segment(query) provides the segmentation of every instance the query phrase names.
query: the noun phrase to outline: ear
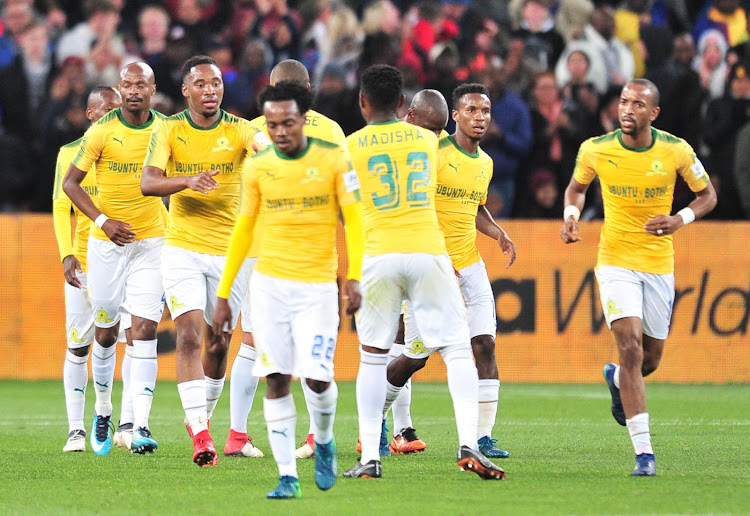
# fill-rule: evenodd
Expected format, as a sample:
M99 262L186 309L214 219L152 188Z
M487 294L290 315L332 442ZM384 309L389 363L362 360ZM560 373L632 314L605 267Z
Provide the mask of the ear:
M181 86L181 92L183 96L183 97L188 98L188 91L187 86L183 83Z
M452 111L452 118L454 122L458 122L459 113L458 110L454 109Z
M359 105L360 109L362 109L366 108L367 104L367 101L365 96L360 92L359 95Z
M398 110L401 110L406 103L406 96L402 94L399 101Z
M660 107L657 106L653 108L652 109L650 120L652 122L654 122L657 118L660 112Z

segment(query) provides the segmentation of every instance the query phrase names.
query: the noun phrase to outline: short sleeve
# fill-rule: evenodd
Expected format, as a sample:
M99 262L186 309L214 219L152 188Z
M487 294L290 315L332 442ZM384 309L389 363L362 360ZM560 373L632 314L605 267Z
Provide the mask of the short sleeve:
M676 159L677 163L677 170L693 192L698 192L704 189L710 181L709 177L702 163L688 143L683 141L678 147Z
M73 165L80 170L88 172L101 155L104 144L104 140L105 126L98 124L94 124L84 134L80 149L72 161Z
M151 134L150 140L143 166L148 166L155 167L163 171L167 169L167 165L171 154L171 147L169 139L169 126L165 120L160 119L156 124Z
M336 193L339 206L344 207L361 201L360 185L357 173L353 166L350 154L344 147L339 147L339 152L341 153L336 161L337 167L335 178Z
M590 184L596 176L596 152L590 139L580 145L576 161L573 177L578 183L585 184Z

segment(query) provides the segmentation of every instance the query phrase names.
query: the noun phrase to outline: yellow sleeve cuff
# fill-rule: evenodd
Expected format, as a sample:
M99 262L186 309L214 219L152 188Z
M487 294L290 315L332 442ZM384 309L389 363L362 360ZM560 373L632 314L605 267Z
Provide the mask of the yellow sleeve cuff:
M257 216L240 216L231 235L227 252L227 258L221 280L217 290L217 296L221 298L228 299L235 279L252 245L254 228Z
M364 254L365 241L363 215L362 204L357 202L341 208L344 219L346 232L346 241L348 257L348 270L347 279L360 281Z

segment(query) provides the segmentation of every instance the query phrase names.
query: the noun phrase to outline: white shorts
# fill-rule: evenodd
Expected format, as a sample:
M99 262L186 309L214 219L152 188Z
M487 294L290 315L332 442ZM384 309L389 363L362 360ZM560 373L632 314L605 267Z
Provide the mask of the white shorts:
M88 249L88 272L90 283L89 289L92 307L95 315L95 326L108 329L119 323L121 311L127 311L132 315L159 323L162 315L164 299L160 266L160 255L164 237L157 237L134 241L121 247L108 240L90 238Z
M259 358L255 362L253 374L262 377L277 373L328 382L332 381L334 376L334 355L338 332L339 319L338 287L336 283L308 283L271 277L255 271L250 289L252 309L251 315L254 332L254 340Z
M675 283L673 274L654 274L641 272L613 266L598 266L595 272L599 286L601 301L606 321L610 328L613 321L627 317L637 317L641 319L643 333L656 339L664 340L668 336L675 293L674 287Z
M173 320L185 313L195 310L201 310L208 325L212 324L216 303L218 287L226 261L226 256L205 254L169 245L164 245L161 252L161 265L165 297ZM232 312L231 330L235 328L240 313L241 297L245 282L245 274L247 267L243 264L232 287L228 301Z
M481 260L460 270L461 278L457 279L465 305L470 338L481 335L489 335L495 338L496 334L496 307L495 300L489 280L484 262ZM432 350L424 345L417 328L411 305L407 304L405 319L405 343L404 354L414 358L422 358L429 355Z
M125 331L132 327L132 318L129 312L125 311L120 311L120 324L119 331L118 342L126 342L127 340Z
M391 253L372 257L366 255L364 259L361 285L363 300L357 315L357 328L360 344L386 350L390 349L397 333L399 316L403 299L407 300L414 317L413 325L431 349L457 345L470 347L469 331L466 319L466 313L450 259L447 255L434 255L422 253L401 254Z
M250 290L250 286L253 274L255 264L257 263L258 257L254 258L248 258L245 262L247 265L246 277L242 299L241 312L241 328L244 333L252 333L253 327L251 317Z
M94 315L89 298L87 274L84 272L76 272L76 276L80 281L83 287L79 288L72 286L66 282L64 286L66 317L66 323L67 345L69 349L79 349L90 345L94 338Z

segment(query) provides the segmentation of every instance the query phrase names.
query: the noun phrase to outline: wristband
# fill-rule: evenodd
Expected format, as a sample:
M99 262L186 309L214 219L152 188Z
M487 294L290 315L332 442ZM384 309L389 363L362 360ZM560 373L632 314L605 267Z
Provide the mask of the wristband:
M101 229L103 225L110 218L105 215L105 214L101 213L94 221L95 225Z
M682 209L676 214L681 217L685 226L689 224L695 220L695 213L690 207L686 207Z
M581 213L577 206L573 205L569 205L564 208L563 218L565 222L572 215L575 221L578 221Z

